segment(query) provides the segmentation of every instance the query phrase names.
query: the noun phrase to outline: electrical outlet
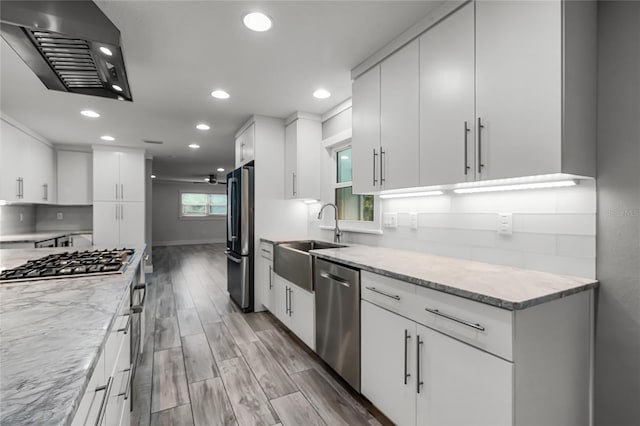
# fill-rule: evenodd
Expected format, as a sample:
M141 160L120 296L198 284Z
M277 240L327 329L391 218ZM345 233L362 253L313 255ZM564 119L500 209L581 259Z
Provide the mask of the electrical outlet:
M418 214L415 212L410 212L409 214L410 224L410 228L414 230L417 230L418 228Z
M397 228L398 224L398 214L394 212L395 213L383 213L383 226L387 228Z
M61 212L57 212L57 220L63 220L63 213Z
M19 221L22 222L24 221L24 215L23 213L19 213Z
M497 231L499 235L512 235L512 213L498 213Z

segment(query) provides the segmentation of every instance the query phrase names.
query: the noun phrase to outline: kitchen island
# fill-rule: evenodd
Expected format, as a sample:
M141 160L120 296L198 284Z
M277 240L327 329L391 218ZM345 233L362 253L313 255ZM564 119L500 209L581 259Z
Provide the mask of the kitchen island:
M128 288L137 281L141 260L145 251L145 246L135 247L135 252L127 268L122 274L32 281L0 284L0 334L2 367L0 373L0 424L30 424L69 425L72 421L112 329L118 312L123 304L129 305ZM29 260L70 250L68 248L28 249L0 250L0 270L18 266Z

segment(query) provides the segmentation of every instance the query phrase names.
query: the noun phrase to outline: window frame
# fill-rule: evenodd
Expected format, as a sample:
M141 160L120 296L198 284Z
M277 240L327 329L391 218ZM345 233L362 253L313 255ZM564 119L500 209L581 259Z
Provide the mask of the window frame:
M225 207L225 214L217 213L209 213L210 201L210 195L223 195L227 198L227 193L210 190L209 191L197 190L189 190L183 189L178 191L178 219L187 221L194 220L226 220L227 212ZM203 194L207 196L207 201L205 205L205 209L206 213L203 215L185 215L183 212L183 194ZM221 205L220 203L215 205Z
M380 199L377 194L371 194L374 196L373 207L373 221L345 220L341 219L338 221L341 231L382 234L381 226ZM353 150L351 138L330 148L332 168L331 180L332 202L337 205L336 194L336 189L348 187L353 187L353 180L349 182L337 182L338 178L338 152L351 148L352 150L352 162L353 160ZM325 214L323 217L323 222L320 228L329 229L333 229L334 220L333 216ZM352 179L353 177L353 161L352 163ZM327 219L328 215L331 219Z

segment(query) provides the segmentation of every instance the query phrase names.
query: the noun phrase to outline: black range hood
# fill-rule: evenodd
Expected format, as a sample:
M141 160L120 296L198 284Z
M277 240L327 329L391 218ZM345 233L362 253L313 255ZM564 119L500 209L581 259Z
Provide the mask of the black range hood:
M120 41L120 32L92 0L57 1L9 1L1 0L0 5L0 28L2 37L43 82L48 89L80 94L132 101L131 91L128 83Z

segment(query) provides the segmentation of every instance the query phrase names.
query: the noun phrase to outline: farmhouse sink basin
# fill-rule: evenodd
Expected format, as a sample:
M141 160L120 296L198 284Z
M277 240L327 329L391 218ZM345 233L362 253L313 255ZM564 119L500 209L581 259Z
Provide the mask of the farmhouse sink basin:
M308 291L314 291L314 285L313 280L314 272L314 258L310 255L309 251L314 250L347 247L344 245L314 240L304 240L283 243L278 244L274 246L274 272L291 282Z

